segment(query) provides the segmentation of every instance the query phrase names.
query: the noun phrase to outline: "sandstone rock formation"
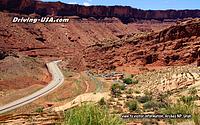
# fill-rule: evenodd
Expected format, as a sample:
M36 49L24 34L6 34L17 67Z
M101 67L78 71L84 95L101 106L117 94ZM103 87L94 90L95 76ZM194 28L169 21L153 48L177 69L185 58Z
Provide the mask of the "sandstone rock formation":
M127 38L116 41L111 44L96 44L89 47L85 50L85 58L86 62L88 68L107 69L124 65L140 66L149 65L161 66L172 65L181 65L188 64L192 63L196 61L200 55L200 34L198 30L200 29L200 19L195 19L176 25L172 26L159 32L156 32L144 34L137 34L130 36Z
M144 10L128 7L130 6L88 6L76 5L66 4L59 2L44 2L33 0L0 0L0 6L1 10L7 10L13 12L17 12L29 14L34 12L41 15L42 16L50 15L67 16L78 16L82 18L86 18L93 17L100 19L107 17L116 17L120 19L125 23L132 22L138 20L144 19L146 20L150 20L154 19L162 21L168 19L180 19L192 17L192 18L199 17L200 17L200 10L148 10Z

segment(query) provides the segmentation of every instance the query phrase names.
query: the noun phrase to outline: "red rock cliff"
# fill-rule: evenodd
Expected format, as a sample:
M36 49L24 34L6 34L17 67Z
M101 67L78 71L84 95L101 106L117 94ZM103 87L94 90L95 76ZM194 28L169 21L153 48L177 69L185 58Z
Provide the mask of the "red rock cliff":
M51 15L53 14L61 16L70 16L74 15L87 18L88 17L102 18L107 17L116 17L120 19L124 22L128 22L132 21L136 19L148 19L146 20L154 19L158 20L169 19L175 19L193 17L200 17L200 10L142 10L134 8L132 8L128 6L86 6L76 5L66 4L59 2L44 2L32 0L0 0L0 6L1 10L5 10L24 13L28 14L31 13L35 12L43 16L47 15Z

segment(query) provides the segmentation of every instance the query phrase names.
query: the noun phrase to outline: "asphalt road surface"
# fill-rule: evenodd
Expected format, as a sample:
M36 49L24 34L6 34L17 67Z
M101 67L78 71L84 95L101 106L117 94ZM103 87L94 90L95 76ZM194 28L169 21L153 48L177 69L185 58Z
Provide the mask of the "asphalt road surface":
M64 77L62 73L59 68L58 69L57 63L61 61L61 60L57 61L54 61L46 64L48 69L52 76L52 81L45 87L32 94L17 100L0 107L0 114L10 111L17 108L34 101L35 100L47 94L55 89L59 86L64 82Z

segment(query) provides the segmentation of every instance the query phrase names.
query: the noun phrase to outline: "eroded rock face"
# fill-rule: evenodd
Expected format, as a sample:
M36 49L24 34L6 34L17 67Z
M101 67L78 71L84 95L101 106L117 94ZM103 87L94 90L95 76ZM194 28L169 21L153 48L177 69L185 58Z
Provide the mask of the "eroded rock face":
M22 13L29 14L33 12L34 12L35 2L37 1L31 0L0 0L0 8L1 8L0 10L8 10L14 12L18 12Z
M197 61L199 67L199 59L198 59L200 51L199 52L200 38L200 34L198 30L200 27L200 19L192 20L188 22L184 22L180 24L172 26L159 32L144 34L130 36L129 38L123 39L117 42L114 42L110 45L106 44L98 45L94 45L86 49L85 54L85 59L87 63L86 67L90 68L105 69L110 69L108 68L114 66L116 67L124 65L130 65L134 66L139 65L148 65L163 66L170 65L180 65L189 64Z
M4 124L22 124L26 125L29 124L60 124L64 121L64 117L63 113L55 112L46 112L44 113L37 113L21 114L11 114L0 116L1 123ZM31 118L31 122L30 120Z
M154 19L163 21L165 19L179 19L191 17L193 18L196 17L200 17L200 10L179 10L181 11L173 10L169 10L165 11L159 10L142 10L134 8L132 8L128 6L87 6L66 4L59 2L44 2L33 0L0 0L0 6L1 10L7 10L11 11L24 13L29 14L34 13L34 12L43 16L49 15L68 16L78 16L82 18L86 18L93 17L100 19L107 17L116 17L120 19L125 23L131 22L136 20L141 19L149 20Z

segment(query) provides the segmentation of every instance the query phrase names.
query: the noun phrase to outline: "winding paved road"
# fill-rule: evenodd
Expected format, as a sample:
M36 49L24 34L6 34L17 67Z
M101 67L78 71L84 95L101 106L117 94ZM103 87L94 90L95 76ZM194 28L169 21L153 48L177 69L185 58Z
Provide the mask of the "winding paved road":
M62 73L59 68L58 69L57 63L61 61L61 60L57 61L54 61L46 64L49 71L52 75L52 80L47 86L42 89L41 89L38 91L30 95L17 100L5 105L0 107L0 114L7 112L22 106L31 102L47 94L55 89L59 86L64 82L64 77Z

